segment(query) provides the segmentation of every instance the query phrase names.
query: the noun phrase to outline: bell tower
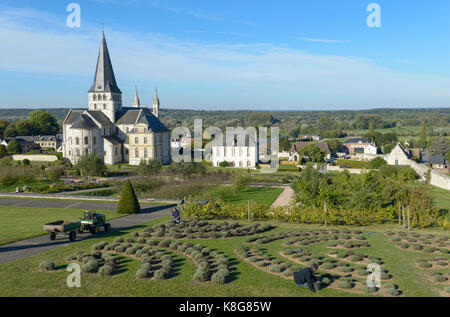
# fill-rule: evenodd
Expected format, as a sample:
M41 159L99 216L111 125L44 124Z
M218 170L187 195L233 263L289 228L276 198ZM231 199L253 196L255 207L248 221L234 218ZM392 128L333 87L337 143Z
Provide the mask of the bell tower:
M104 32L102 29L102 39L101 41L94 81L88 93L89 99L89 110L96 110L101 111L109 118L112 123L114 123L116 119L116 113L122 109L122 92L118 87L116 81L106 42Z

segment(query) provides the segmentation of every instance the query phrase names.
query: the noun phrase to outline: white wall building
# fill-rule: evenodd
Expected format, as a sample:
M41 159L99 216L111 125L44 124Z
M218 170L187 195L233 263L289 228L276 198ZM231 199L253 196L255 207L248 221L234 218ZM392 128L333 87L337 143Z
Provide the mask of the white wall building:
M257 166L259 160L258 145L254 137L245 132L226 132L223 136L223 140L219 140L215 139L211 149L212 149L211 160L213 166L219 166L220 163L225 161L238 168L253 168Z

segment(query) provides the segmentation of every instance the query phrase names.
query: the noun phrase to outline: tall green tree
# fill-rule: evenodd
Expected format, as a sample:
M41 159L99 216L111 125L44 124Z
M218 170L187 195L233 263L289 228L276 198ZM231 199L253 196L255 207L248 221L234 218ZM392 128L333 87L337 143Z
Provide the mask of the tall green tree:
M427 144L427 130L426 126L425 121L422 121L421 128L419 136L419 140L417 141L417 145L418 147L423 149L426 148Z
M123 189L118 205L117 212L120 213L131 214L135 214L140 213L140 205L137 198L131 183L128 179Z
M59 131L59 126L56 120L52 115L47 112L45 112L38 110L34 110L36 111L31 112L29 116L29 120L32 125L34 130L34 134L47 135L56 135Z

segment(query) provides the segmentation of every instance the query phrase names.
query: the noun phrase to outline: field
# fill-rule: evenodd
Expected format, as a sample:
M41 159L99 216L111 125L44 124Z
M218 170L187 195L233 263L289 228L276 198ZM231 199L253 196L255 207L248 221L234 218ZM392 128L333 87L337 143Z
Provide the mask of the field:
M42 229L42 225L53 221L64 220L75 220L81 217L83 210L63 208L49 208L27 207L12 207L0 206L0 245L36 236L45 234ZM107 217L108 220L122 216L115 211L102 211Z
M450 191L438 187L432 186L430 184L430 190L432 195L434 199L434 203L441 208L446 209L450 211Z
M285 296L289 297L322 296L387 296L385 286L392 282L397 290L396 296L447 296L444 290L449 281L434 282L430 272L444 276L449 274L448 264L449 256L437 253L427 253L401 248L391 240L398 235L387 235L389 229L396 233L402 229L398 226L338 227L339 232L352 232L346 235L366 240L366 247L356 247L355 241L352 251L362 257L373 256L379 259L383 270L388 272L388 279L383 281L380 290L372 294L363 292L359 286L355 286L351 289L339 289L338 282L345 279L346 274L326 270L320 263L318 275L337 280L315 294L306 289L294 285L292 278L258 267L242 254L242 248L254 249L263 254L268 254L273 261L293 263L293 259L285 254L286 244L289 240L297 240L297 244L291 244L288 248L293 249L299 246L325 262L332 250L340 252L345 250L329 247L329 242L308 242L301 246L298 237L293 239L288 235L296 233L309 234L325 228L320 226L289 224L273 222L274 228L256 235L260 240L251 239L254 235L220 238L181 239L178 244L190 242L209 248L205 253L216 251L226 257L230 274L224 284L194 280L198 262L179 247L172 248L167 245L177 240L173 237L163 246L147 248L164 248L163 255L171 255L174 266L169 276L162 280L148 277L140 279L135 276L141 264L137 255L118 254L115 270L112 276L103 276L96 273L81 273L81 288L70 288L66 286L66 278L68 274L65 269L68 263L65 258L79 251L90 253L94 244L103 241L111 243L120 235L131 245L138 245L138 238L131 238L133 232L139 232L141 237L144 229L166 222L167 218L153 221L130 230L112 233L93 239L78 242L18 261L0 266L0 296L198 296L245 296ZM437 266L436 262L432 262L432 269L419 267L417 260L427 260L436 258L445 259L447 266ZM39 264L45 260L52 260L56 266L56 271L39 272ZM417 230L423 238L427 234L433 233L440 238L446 233L439 230ZM150 241L163 242L167 237L144 238L147 244L140 246L151 245ZM344 262L353 268L359 264L350 263L350 258L339 259L335 262L342 266ZM360 285L364 279L356 279L353 284ZM220 225L221 221L214 221L207 225ZM275 239L265 241L260 238L269 236ZM248 224L242 221L243 226Z

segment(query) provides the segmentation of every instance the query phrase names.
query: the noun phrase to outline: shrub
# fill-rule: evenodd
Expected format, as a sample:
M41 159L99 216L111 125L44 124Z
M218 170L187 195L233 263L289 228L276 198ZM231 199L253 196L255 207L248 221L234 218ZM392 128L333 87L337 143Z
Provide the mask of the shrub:
M281 272L281 268L280 266L275 264L276 265L273 265L268 269L272 272L280 273Z
M130 247L126 249L125 253L128 255L132 255L136 253L137 249L134 247Z
M380 276L381 280L386 280L390 279L390 275L386 272L382 271L381 273L380 271Z
M118 246L113 250L116 252L121 253L125 252L126 248L125 247L121 245L122 246Z
M88 261L87 264L92 266L96 268L97 269L100 265L99 266L99 261L95 259Z
M326 262L322 264L321 267L321 268L327 270L332 269L336 266L334 264L329 262Z
M397 290L394 288L389 288L388 287L387 292L390 296L398 296L399 294L398 290Z
M329 285L331 282L329 278L325 277L323 279L322 277L321 283L323 283Z
M118 237L116 238L115 238L114 242L117 243L123 243L124 241L122 237Z
M140 279L143 279L148 277L148 270L141 268L136 272L136 277Z
M286 276L290 277L288 276L293 276L294 273L289 269L285 269L287 270L283 271L283 275Z
M352 283L346 280L343 280L339 282L338 286L343 289L348 289L352 288Z
M437 262L438 265L443 266L448 266L448 262L444 260L441 260Z
M429 253L433 253L434 252L434 248L430 247L425 247L423 250L424 252Z
M81 268L82 272L85 273L94 273L96 272L98 267L95 265L91 263L88 263L81 266Z
M283 250L283 254L288 255L294 254L292 253L294 252L290 249L287 249L287 248Z
M205 271L201 270L197 270L197 271L194 275L194 280L196 280L202 282L206 281L208 277L207 273Z
M370 272L364 269L360 269L356 272L360 275L361 275L365 276L370 274Z
M376 287L370 287L366 285L363 287L363 291L366 293L373 293L377 291Z
M222 274L226 277L227 277L231 274L229 270L225 268L222 268L218 269L217 273L221 273Z
M46 260L42 262L41 262L39 266L40 270L44 271L48 271L53 270L55 269L55 265L52 261Z
M447 281L447 277L446 277L442 275L436 275L434 278L435 281L438 282L443 282Z
M113 266L107 264L103 266L98 270L98 273L101 275L112 275L114 269Z
M118 213L133 214L140 213L140 206L135 193L131 184L130 180L126 180L128 181L126 182L119 201L117 211Z
M450 286L446 286L448 287L445 287L444 291L445 289L445 292L450 293Z
M342 266L338 267L338 270L342 272L349 273L347 272L351 272L354 270L351 267L347 266Z
M266 262L262 261L258 261L257 264L258 266L262 267L266 265Z
M217 284L224 284L226 280L226 276L219 272L215 272L211 277L211 281Z
M424 261L420 261L422 262L419 262L419 267L424 268L431 268L432 266L432 264Z

